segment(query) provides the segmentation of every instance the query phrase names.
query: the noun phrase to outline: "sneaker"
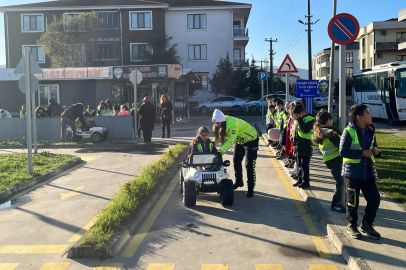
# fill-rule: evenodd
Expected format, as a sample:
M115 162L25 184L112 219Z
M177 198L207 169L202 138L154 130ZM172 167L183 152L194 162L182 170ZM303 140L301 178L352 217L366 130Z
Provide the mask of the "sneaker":
M298 185L298 187L302 189L306 189L310 188L310 186L309 182L304 182Z
M299 186L302 182L301 178L300 180L298 180L292 185L295 187Z
M254 195L254 191L252 190L250 191L248 191L247 194L247 198L252 198Z
M294 161L294 166L292 170L289 170L289 174L293 175L298 173L297 163L295 162Z
M362 239L362 235L359 231L357 227L357 224L355 223L351 223L347 225L347 233L354 239Z
M164 133L161 137L161 138L165 138L165 137Z
M360 230L368 235L368 237L375 239L379 239L381 236L373 227L373 225L363 220L361 226L360 225Z
M237 188L242 187L245 185L242 183L235 183L234 186L234 190L239 189Z
M331 211L333 211L341 213L345 213L346 211L345 207L343 207L341 203L337 203L339 204L333 205L331 207Z

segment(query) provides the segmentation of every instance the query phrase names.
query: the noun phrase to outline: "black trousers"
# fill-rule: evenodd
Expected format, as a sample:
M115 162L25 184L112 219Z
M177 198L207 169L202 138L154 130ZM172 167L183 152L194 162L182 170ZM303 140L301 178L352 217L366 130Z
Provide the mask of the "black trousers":
M167 134L170 134L170 129L171 119L163 119L161 120L162 122L162 135L166 134L165 133L165 126L167 129Z
M66 141L66 125L68 125L71 127L73 134L72 142L76 142L76 128L75 121L67 118L66 117L62 117L61 122L61 141L64 142Z
M339 166L331 169L331 171L332 175L336 182L336 186L333 197L332 201L332 205L334 206L340 203L344 188L344 180L342 176L341 177L342 165Z
M349 178L345 177L346 184L347 188L347 207L346 205L347 213L347 218L346 218L349 223L357 223L358 219L358 214L357 212L359 204L359 200L360 190L361 190L364 196L367 203L363 220L371 224L375 221L376 214L380 204L380 195L374 178L369 178L365 180L361 180Z
M247 180L248 190L251 191L254 189L256 181L256 174L255 169L257 156L259 139L257 138L256 140L248 142L243 145L237 144L235 146L233 159L235 174L236 183L243 184L242 163L245 156L245 165L247 172Z
M144 143L151 142L152 136L152 130L148 129L149 130L143 130L143 133Z
M310 167L309 169L310 159L312 157L308 156L299 156L297 157L298 175L298 180L301 180L308 183L310 179L309 180L309 175Z

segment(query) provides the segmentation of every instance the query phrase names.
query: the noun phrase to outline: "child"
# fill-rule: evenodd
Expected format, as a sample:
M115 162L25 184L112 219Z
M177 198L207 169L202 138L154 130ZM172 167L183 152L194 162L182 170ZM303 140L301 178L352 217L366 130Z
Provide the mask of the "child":
M1 116L0 118L12 118L11 114L6 110L2 109L0 109L0 116Z
M105 112L105 102L103 101L102 100L97 108L97 116L104 116Z
M41 118L46 118L48 114L47 113L43 107L39 106L36 109L36 117L40 119L41 120L43 119Z
M375 129L372 123L372 116L367 106L363 104L359 104L351 107L349 114L351 120L348 126L344 131L340 143L340 154L343 158L342 176L344 177L347 189L347 222L348 220L347 232L353 239L361 239L362 236L357 227L359 199L360 189L362 191L367 203L360 229L370 237L376 239L380 238L380 234L372 227L380 204L380 195L376 183L378 177L375 166L375 158L379 158L381 154L376 141L375 134Z
M333 197L331 207L331 211L336 211L341 213L345 213L346 209L340 203L343 191L343 185L344 181L341 175L343 159L340 155L339 150L340 140L341 136L340 135L341 133L332 126L333 122L333 119L331 114L323 109L316 115L316 120L314 126L314 134L313 138L314 142L318 144L320 151L323 155L323 159L328 169L330 169L333 177L336 182L336 186Z
M121 105L120 110L120 112L116 115L119 116L129 116L130 114L129 110L128 112L128 107L125 105Z
M92 116L87 112L86 111L83 115L86 122L89 123L94 121L94 119L89 118ZM75 124L77 129L80 128L81 128L82 124L82 121L81 123L80 118L78 118L75 120Z
M190 147L189 153L198 152L217 152L217 150L215 146L215 143L210 140L209 137L209 129L206 127L200 127L197 132L195 139L191 142Z
M86 112L89 113L90 116L92 117L96 116L96 112L93 106L89 105L88 105L87 109L83 112L86 113Z
M285 106L287 112L289 112L289 116L286 130L286 134L285 153L288 157L284 162L285 163L285 167L289 168L293 168L296 163L295 159L293 157L293 143L291 137L293 122L294 124L293 113L294 103L292 102Z
M268 107L268 111L266 116L266 120L267 132L270 129L272 129L274 124L273 114L275 113L275 106L273 105L269 105Z
M27 117L26 105L24 105L26 104L22 105L22 108L20 112L20 118L26 119Z
M284 104L282 100L278 99L276 103L277 103L277 108L278 110L275 115L275 122L276 128L279 128L280 132L280 137L279 146L278 148L279 152L277 155L277 159L282 159L283 155L284 157L284 153L283 146L284 146L286 142L285 137L286 135L287 119L284 108Z
M312 155L313 149L313 130L314 118L310 114L306 112L304 107L300 104L296 104L293 110L294 118L296 119L292 134L293 140L293 154L297 157L298 175L298 180L292 185L304 189L310 188L309 179L309 170L310 159Z
M105 102L105 112L104 116L113 116L115 115L115 111L110 100L108 98Z

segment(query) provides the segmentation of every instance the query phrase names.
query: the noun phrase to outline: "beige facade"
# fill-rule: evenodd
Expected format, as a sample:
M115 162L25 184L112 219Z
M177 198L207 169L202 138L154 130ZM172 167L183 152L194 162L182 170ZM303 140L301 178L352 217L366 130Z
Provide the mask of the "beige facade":
M360 56L359 54L360 69L370 69L374 66L398 61L406 61L406 41L404 47L400 46L403 40L406 39L406 21L400 21L397 19L392 19L385 21L372 22L368 26L361 28L357 39L360 43Z

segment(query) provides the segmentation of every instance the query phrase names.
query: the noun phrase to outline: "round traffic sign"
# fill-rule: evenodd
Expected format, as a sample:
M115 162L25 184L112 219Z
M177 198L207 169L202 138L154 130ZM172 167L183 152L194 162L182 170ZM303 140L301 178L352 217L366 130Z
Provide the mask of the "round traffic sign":
M360 29L359 24L356 18L349 14L345 13L341 13L333 17L330 22L328 26L328 33L331 39L336 43L340 45L346 45L352 43L358 36Z
M38 90L39 84L39 80L33 74L29 74L31 75L30 86L30 93L33 94ZM26 79L25 75L22 75L19 80L18 85L19 88L22 93L26 94Z

